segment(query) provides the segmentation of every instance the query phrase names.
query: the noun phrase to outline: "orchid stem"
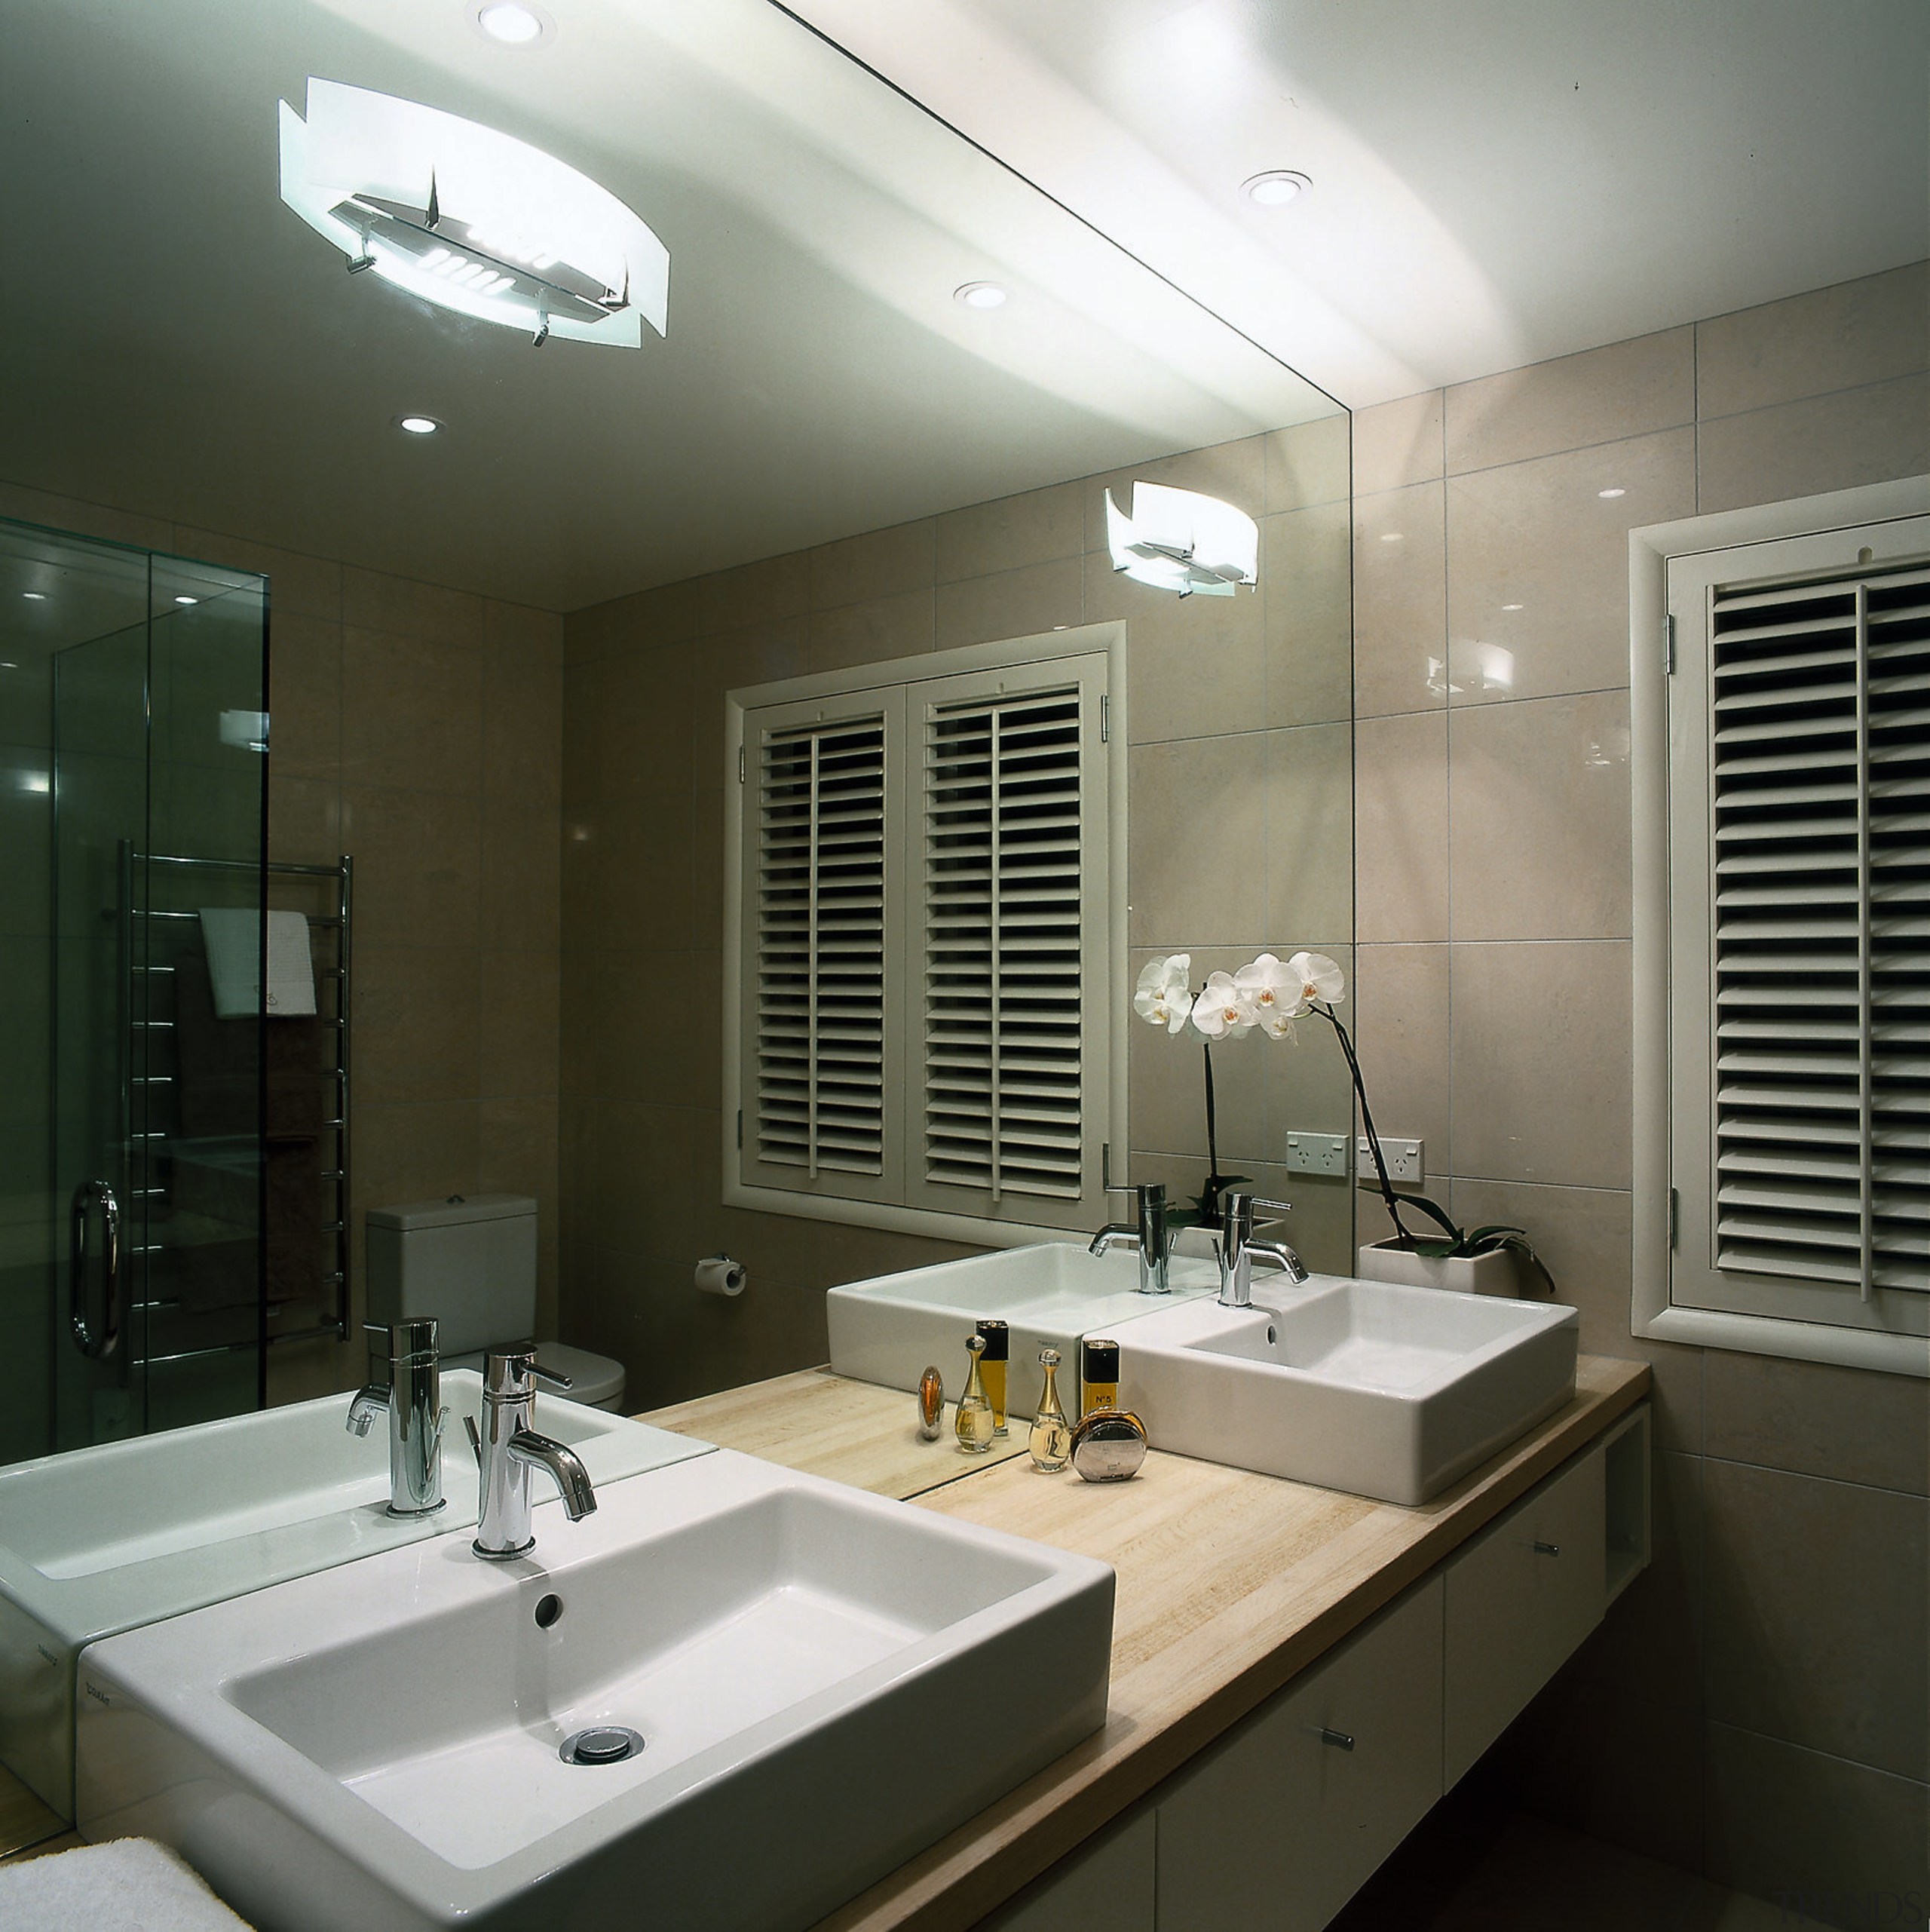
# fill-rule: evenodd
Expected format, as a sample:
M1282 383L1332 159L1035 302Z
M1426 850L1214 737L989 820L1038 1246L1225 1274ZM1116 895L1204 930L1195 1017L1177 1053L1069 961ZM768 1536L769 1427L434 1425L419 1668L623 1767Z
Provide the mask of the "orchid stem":
M1346 1061L1359 1104L1363 1129L1377 1171L1380 1192L1402 1244L1411 1247L1414 1238L1402 1221L1398 1201L1389 1179L1354 1049L1346 1030L1331 1006L1311 1002L1311 1010L1334 1027Z
M1206 1131L1209 1149L1209 1174L1205 1190L1209 1211L1217 1209L1218 1171L1217 1152L1215 1095L1210 1041L1202 1044Z

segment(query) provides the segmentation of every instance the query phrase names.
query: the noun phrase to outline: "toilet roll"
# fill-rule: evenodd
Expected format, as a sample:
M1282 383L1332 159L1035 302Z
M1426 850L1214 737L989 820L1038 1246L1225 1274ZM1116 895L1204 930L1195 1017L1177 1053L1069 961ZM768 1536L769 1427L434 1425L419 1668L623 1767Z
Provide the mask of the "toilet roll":
M743 1265L724 1254L700 1259L695 1268L695 1285L701 1292L733 1298L741 1293L746 1283L746 1271Z

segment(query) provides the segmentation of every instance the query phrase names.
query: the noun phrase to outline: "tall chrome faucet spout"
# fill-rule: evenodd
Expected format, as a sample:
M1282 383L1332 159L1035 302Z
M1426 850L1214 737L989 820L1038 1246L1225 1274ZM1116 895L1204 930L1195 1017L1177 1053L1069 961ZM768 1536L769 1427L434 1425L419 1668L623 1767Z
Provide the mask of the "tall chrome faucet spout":
M570 1520L577 1521L597 1507L593 1486L581 1461L569 1448L532 1428L536 1382L539 1379L567 1390L569 1379L539 1368L532 1348L489 1352L485 1361L482 1430L469 1424L481 1476L479 1519L473 1547L479 1556L499 1561L525 1555L534 1547L529 1484L532 1470L542 1469L556 1482Z
M1244 1309L1251 1305L1251 1268L1254 1258L1264 1259L1286 1274L1295 1286L1305 1282L1310 1274L1294 1250L1283 1241L1254 1238L1255 1209L1264 1209L1275 1215L1291 1212L1291 1204L1260 1198L1247 1193L1230 1192L1224 1197L1219 1247L1220 1290L1218 1299L1221 1306Z
M1147 1183L1130 1188L1112 1188L1109 1191L1129 1193L1135 1197L1136 1216L1134 1224L1108 1223L1092 1237L1088 1251L1095 1256L1103 1256L1115 1246L1131 1246L1139 1256L1139 1293L1162 1294L1169 1293L1170 1234L1166 1189L1162 1183Z
M372 1381L351 1398L345 1426L359 1437L366 1437L377 1415L385 1415L389 1424L390 1464L389 1514L412 1516L433 1513L443 1507L440 1458L441 1436L446 1412L440 1405L436 1322L432 1318L405 1321L375 1332L388 1336L389 1381L386 1385Z

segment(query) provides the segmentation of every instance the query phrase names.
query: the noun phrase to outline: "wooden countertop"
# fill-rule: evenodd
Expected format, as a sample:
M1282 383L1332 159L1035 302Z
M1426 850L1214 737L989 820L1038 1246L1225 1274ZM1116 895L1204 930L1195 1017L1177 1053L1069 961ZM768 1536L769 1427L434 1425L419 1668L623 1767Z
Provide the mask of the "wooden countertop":
M1111 1562L1119 1573L1107 1722L1101 1731L823 1921L818 1932L963 1932L1101 1828L1400 1593L1643 1398L1650 1381L1645 1363L1582 1357L1573 1402L1518 1444L1426 1505L1405 1508L1152 1451L1135 1480L1112 1486L1039 1475L1022 1457L967 1467L951 1443L918 1442L907 1396L810 1371L645 1416L646 1421Z

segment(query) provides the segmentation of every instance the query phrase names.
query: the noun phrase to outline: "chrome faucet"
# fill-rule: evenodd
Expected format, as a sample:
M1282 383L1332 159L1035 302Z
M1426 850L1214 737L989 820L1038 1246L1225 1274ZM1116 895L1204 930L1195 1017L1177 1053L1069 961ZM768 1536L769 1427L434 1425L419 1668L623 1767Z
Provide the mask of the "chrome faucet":
M1219 1305L1242 1309L1251 1307L1251 1268L1254 1257L1266 1259L1285 1272L1295 1286L1309 1279L1309 1272L1294 1250L1283 1241L1254 1239L1256 1207L1276 1214L1291 1212L1291 1204L1258 1198L1248 1193L1230 1192L1224 1197L1218 1257L1220 1275Z
M556 1483L570 1520L577 1521L597 1508L593 1483L581 1459L565 1445L532 1430L536 1381L565 1391L572 1386L570 1378L539 1368L533 1345L486 1354L482 1402L484 1434L471 1418L464 1419L480 1470L480 1517L472 1547L479 1557L501 1561L525 1555L534 1547L529 1484L532 1470L543 1468Z
M359 1437L366 1437L377 1414L387 1412L390 1450L390 1495L387 1513L399 1516L429 1514L443 1507L440 1459L441 1435L447 1412L441 1407L436 1320L418 1318L372 1332L387 1337L389 1379L386 1386L372 1380L352 1397L346 1415L346 1428Z
M1169 1277L1171 1244L1166 1188L1158 1182L1107 1189L1111 1192L1129 1193L1135 1198L1136 1224L1108 1223L1090 1241L1089 1252L1101 1256L1116 1245L1130 1244L1136 1250L1139 1261L1139 1293L1165 1295L1170 1292Z

